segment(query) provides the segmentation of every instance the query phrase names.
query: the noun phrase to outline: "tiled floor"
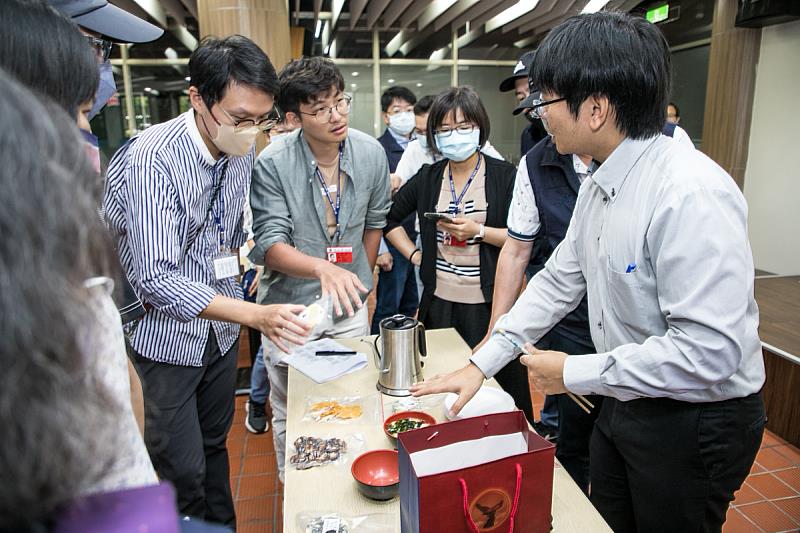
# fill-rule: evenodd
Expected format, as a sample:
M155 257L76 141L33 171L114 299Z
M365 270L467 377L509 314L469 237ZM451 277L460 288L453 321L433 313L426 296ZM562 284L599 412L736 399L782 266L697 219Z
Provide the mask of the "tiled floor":
M728 513L727 522L723 529L724 533L800 531L800 451L767 431L750 475L737 495ZM250 434L244 427L246 397L237 397L235 421L228 440L231 463L231 483L236 506L238 533L282 532L283 515L282 510L283 497L282 486L278 480L271 432L261 435ZM544 396L534 391L534 407L538 414Z

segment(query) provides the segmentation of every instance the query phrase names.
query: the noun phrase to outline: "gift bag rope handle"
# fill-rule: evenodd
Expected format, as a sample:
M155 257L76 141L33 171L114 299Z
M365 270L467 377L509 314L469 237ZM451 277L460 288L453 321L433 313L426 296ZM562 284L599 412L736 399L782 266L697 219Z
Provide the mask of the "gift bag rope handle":
M515 516L517 512L521 486L522 474L522 468L520 464L515 464L516 478L515 495L509 519L510 523L509 528L509 533L513 533ZM462 489L463 501L463 512L468 522L471 529L474 533L479 533L479 529L469 512L468 495L468 488L466 482L462 477L458 479Z

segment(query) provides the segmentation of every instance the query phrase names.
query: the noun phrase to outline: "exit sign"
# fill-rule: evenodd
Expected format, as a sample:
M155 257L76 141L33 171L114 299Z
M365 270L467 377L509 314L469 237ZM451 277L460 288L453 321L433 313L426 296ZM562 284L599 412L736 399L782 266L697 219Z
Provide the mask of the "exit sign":
M663 21L667 19L669 14L669 5L667 4L662 5L662 6L648 10L646 13L646 18L649 22L653 23L657 23Z

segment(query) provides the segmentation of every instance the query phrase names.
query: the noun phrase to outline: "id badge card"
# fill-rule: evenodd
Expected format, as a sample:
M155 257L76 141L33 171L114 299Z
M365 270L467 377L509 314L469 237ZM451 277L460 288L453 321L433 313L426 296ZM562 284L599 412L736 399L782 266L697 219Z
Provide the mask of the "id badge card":
M443 239L443 243L445 246L458 247L466 247L468 241L464 240L459 240L450 234L446 233Z
M332 263L339 263L348 264L353 262L353 246L330 246L326 248L327 260Z
M216 281L239 275L239 264L238 257L236 254L229 252L222 252L213 258L213 263Z

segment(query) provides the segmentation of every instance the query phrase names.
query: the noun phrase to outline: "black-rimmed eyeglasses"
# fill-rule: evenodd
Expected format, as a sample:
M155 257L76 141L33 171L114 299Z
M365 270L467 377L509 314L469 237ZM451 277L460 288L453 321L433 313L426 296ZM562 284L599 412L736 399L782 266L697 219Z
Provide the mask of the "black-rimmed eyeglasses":
M318 123L329 123L334 109L342 116L348 115L351 109L351 103L352 97L348 95L344 95L332 106L326 106L312 113L300 111L301 114L314 116Z
M478 127L472 124L465 124L463 125L459 125L455 128L445 127L435 130L435 135L438 137L445 138L450 136L455 130L459 133L466 134L472 133Z
M259 120L247 119L237 119L230 115L225 109L218 105L219 108L232 123L234 129L247 128L255 126L265 132L267 132L277 125L281 120L280 112L276 109L268 116Z
M534 99L532 102L532 106L530 111L529 116L533 118L540 119L542 118L541 109L546 106L566 100L567 99L563 97L547 101L544 101L540 99Z
M84 35L94 50L98 58L105 62L110 58L111 51L113 46L113 42L109 40L103 39L89 35Z

